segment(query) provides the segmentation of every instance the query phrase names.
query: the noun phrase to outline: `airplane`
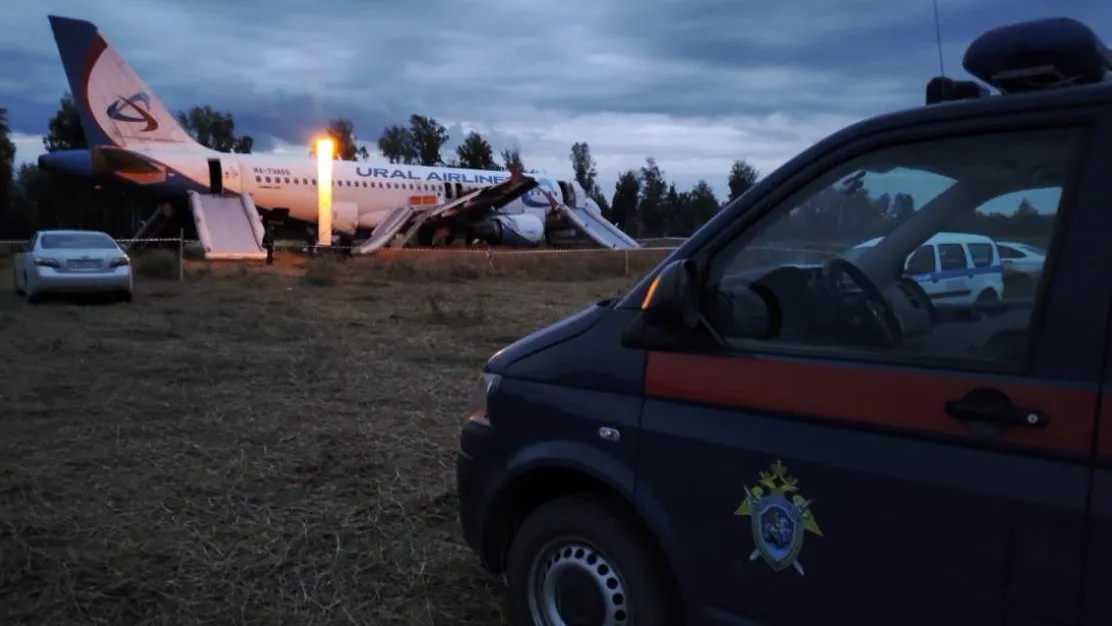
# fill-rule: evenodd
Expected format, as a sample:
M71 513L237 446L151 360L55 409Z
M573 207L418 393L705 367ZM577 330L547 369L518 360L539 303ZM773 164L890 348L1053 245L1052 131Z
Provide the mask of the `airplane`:
M99 183L131 185L160 200L179 203L189 197L199 233L208 247L229 246L228 231L254 232L255 248L261 240L262 222L257 213L288 217L308 225L318 222L317 157L223 153L205 147L194 140L145 83L88 20L48 16L87 142L89 150L61 150L44 154L38 160L40 168L82 176ZM405 228L406 240L422 246L445 245L455 240L514 246L535 246L550 241L554 230L572 225L606 248L639 248L639 244L601 216L601 210L576 181L559 180L541 174L347 161L334 161L332 177L332 229L342 241L375 238L374 249ZM238 201L256 221L230 218Z

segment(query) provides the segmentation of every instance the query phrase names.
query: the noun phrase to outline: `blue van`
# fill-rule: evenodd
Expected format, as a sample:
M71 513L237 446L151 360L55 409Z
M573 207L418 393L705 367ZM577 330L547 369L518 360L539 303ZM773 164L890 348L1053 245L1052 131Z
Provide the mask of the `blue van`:
M852 624L859 626L1112 625L1112 417L1110 343L1112 307L1112 82L1112 56L1088 27L1069 19L1054 19L1001 27L974 40L963 66L983 82L933 79L925 107L870 119L838 132L802 153L735 200L622 297L596 303L497 352L482 368L460 437L458 459L459 511L464 537L486 567L506 580L511 623L544 625L771 625ZM939 232L979 232L994 238L1050 242L1045 268L1032 292L982 302L934 300L904 269L908 256ZM877 244L851 254L839 253L874 237Z

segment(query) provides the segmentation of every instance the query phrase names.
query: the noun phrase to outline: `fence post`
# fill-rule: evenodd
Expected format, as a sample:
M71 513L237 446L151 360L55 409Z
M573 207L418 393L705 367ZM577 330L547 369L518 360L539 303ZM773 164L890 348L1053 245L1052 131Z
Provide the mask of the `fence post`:
M184 281L184 227L179 232L179 282Z
M630 263L629 255L629 251L627 248L624 252L625 277L630 275L630 268L629 261Z

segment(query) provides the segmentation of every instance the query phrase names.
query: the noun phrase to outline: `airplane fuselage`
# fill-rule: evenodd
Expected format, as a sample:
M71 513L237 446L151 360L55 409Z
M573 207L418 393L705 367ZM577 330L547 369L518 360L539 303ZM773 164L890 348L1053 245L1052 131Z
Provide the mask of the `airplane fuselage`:
M200 145L89 21L50 15L51 26L90 150L60 150L39 157L40 166L110 183L126 182L155 198L173 202L187 199L190 191L250 197L255 207L309 223L317 223L320 189L317 158L307 154L296 156L220 153ZM332 211L327 217L334 233L352 235L383 225L382 236L401 225L401 219L387 220L388 215L418 216L406 236L434 246L460 239L512 245L535 245L546 239L547 225L570 220L603 246L633 246L637 243L601 217L601 211L578 184L529 173L527 179L511 177L509 172L333 161L331 189ZM193 198L194 220L204 200Z
M112 178L141 187L148 195L169 201L184 199L187 191L209 192L218 173L223 194L249 194L261 210L286 210L291 218L316 224L319 205L318 162L315 157L223 153L205 150L130 146L126 148L109 147L92 151L94 157L82 159L68 151L46 154L39 161L43 167L102 178ZM372 230L393 210L411 203L415 196L435 196L435 204L442 204L473 190L503 182L511 176L509 172L333 160L332 179L333 232L352 235ZM512 226L512 231L526 240L506 243L535 244L542 240L551 206L549 195L561 202L585 201L586 196L578 185L537 174L529 174L539 182L536 188L498 210L493 217Z

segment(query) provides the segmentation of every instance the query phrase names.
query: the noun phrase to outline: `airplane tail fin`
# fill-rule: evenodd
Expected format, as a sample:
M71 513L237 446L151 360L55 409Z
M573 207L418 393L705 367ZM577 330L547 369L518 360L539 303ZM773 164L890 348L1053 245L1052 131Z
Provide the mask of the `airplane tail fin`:
M147 147L161 146L202 151L207 150L192 139L175 118L153 94L147 85L101 35L93 23L83 20L54 16L48 17L79 115L88 146Z

